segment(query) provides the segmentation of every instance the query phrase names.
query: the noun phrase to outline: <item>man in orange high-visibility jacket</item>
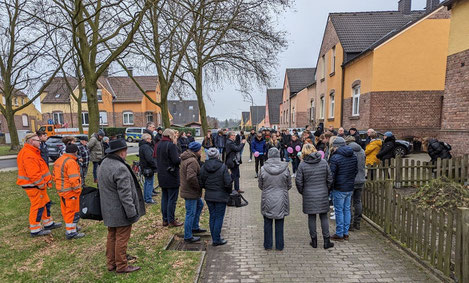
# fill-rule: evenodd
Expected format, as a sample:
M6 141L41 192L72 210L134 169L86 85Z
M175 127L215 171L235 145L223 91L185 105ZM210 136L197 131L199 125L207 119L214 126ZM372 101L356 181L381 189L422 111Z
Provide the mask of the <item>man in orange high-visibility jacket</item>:
M78 233L77 225L79 218L79 199L81 191L81 179L80 170L77 159L78 146L72 143L66 146L65 152L54 164L53 174L56 185L56 188L60 198L61 205L61 209L66 228L66 239L77 239L85 236L85 233Z
M40 140L36 134L32 133L26 135L25 140L25 144L19 153L17 157L18 173L17 184L23 188L27 194L31 203L29 216L30 232L32 237L49 235L52 229L62 227L61 223L55 223L52 219L50 212L51 203L46 190L52 186L52 177L49 171L49 167L41 156L40 151ZM43 221L44 229L41 225L41 219Z

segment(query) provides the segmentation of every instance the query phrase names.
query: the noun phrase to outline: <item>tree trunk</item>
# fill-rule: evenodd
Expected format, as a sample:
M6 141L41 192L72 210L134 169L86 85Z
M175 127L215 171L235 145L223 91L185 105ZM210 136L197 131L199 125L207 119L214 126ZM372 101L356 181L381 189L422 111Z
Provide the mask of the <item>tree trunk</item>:
M82 106L81 101L77 101L77 105L78 125L79 133L82 134L84 133L83 127L82 114ZM81 100L80 98L77 100ZM73 120L73 117L72 118Z
M14 112L10 111L6 109L5 117L10 135L11 144L11 148L9 148L13 151L17 151L20 149L18 133L14 119Z
M97 82L93 80L86 80L85 89L87 97L88 113L89 121L89 125L88 136L90 136L94 133L97 133L99 129L99 108L97 98Z
M170 128L171 126L171 122L169 118L168 97L169 92L169 88L164 80L160 79L160 92L161 96L160 101L161 105L160 110L161 108L161 115L164 129L165 128Z
M205 104L203 100L203 76L201 68L199 68L199 70L195 76L196 88L196 94L198 102L199 110L199 112L201 120L203 135L204 137L207 133L208 129L208 124L207 120Z

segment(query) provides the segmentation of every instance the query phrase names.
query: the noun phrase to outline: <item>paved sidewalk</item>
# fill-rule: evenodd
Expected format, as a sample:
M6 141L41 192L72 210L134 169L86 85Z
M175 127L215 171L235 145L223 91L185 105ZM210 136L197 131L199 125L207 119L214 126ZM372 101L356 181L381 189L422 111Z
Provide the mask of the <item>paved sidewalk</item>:
M257 187L257 181L254 177L254 162L249 164L246 160L241 169L241 189L246 191L245 196L249 202L248 206L241 208L228 207L223 228L222 236L229 241L227 245L218 247L208 247L205 267L202 274L201 282L383 282L441 282L417 264L380 234L367 224L363 222L361 231L350 233L350 242L335 242L335 247L327 251L322 248L322 236L318 242L318 249L313 249L309 244L309 236L307 224L307 216L302 213L302 202L301 197L296 190L295 185L290 192L290 214L285 221L285 249L281 251L265 251L263 247L263 220L260 210L260 198L261 192ZM331 222L331 235L335 230L335 223ZM318 235L321 235L319 221L318 219Z

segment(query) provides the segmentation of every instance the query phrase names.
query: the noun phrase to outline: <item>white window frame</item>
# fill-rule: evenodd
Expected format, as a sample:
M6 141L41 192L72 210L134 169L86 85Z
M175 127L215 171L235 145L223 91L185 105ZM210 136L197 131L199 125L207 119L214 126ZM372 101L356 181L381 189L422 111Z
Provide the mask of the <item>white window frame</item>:
M53 120L54 124L64 124L64 113L62 112L53 112Z
M322 96L320 99L320 119L324 119L325 105L325 96Z
M22 114L22 123L23 127L29 127L29 118L27 114Z
M310 115L310 119L311 121L315 120L315 107L314 100L311 100L311 106Z
M134 113L129 111L125 111L124 113L123 111L123 125L134 125ZM126 121L127 119L127 123Z
M145 115L145 119L147 123L152 122L154 122L154 113L152 112L146 112ZM151 117L151 121L147 118Z
M14 105L17 106L18 106L18 98L16 97L14 97Z
M99 121L100 125L108 125L108 116L106 111L100 111L99 114Z
M102 89L97 89L97 98L98 102L102 102L103 101L102 98Z
M335 106L335 94L333 91L331 94L330 92L329 99L329 118L334 118Z
M335 45L332 49L331 62L331 74L334 73L335 73L336 55L336 47Z
M82 115L82 125L86 126L89 125L89 113L87 112L83 112L81 113Z
M83 88L82 93L82 97L81 102L85 102L86 104L87 100L87 95L85 90Z
M323 55L321 60L322 66L322 75L321 79L325 79L326 71L326 64L325 55Z
M22 100L20 101L22 101L21 105L24 105L26 103L24 102L25 100L23 97Z
M360 114L360 98L361 86L358 84L352 88L352 116L359 116Z
M6 105L6 99L4 95L2 95L2 104L5 105Z

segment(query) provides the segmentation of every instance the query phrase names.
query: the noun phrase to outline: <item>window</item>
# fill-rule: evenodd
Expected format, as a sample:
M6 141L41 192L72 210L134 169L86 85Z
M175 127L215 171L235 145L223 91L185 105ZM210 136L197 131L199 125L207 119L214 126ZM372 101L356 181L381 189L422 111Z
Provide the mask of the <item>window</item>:
M100 125L108 125L108 119L107 112L99 112Z
M192 106L193 105L189 106L189 110L193 110L195 108Z
M102 89L98 89L97 92L97 98L98 102L102 102Z
M325 99L323 95L320 99L320 119L324 119L325 105Z
M133 112L123 112L123 124L126 125L133 125L134 123L134 116Z
M81 101L83 102L87 102L87 95L84 89L82 92L82 97Z
M58 93L55 95L55 98L59 98L61 95L62 94Z
M16 96L14 99L14 105L17 106L18 106L18 100Z
M326 66L325 55L323 55L321 60L322 68L322 74L321 79L324 79L325 78L326 70Z
M359 112L360 94L360 85L357 85L353 87L352 102L352 115L355 116L359 116Z
M23 127L28 127L29 125L28 115L24 114L22 116L22 121Z
M334 73L335 71L336 55L336 49L335 45L332 49L331 64L331 73Z
M2 104L5 105L6 103L5 96L2 96Z
M310 120L313 121L315 117L315 109L314 100L311 100L311 107L310 116Z
M64 117L63 112L56 112L54 113L53 114L53 120L54 124L64 124Z
M329 114L329 118L334 118L335 106L335 93L333 92L331 93L329 98L330 98L329 102L330 102Z
M89 125L89 113L87 112L82 112L82 125Z
M25 103L24 97L23 99L22 97L21 104L22 105L26 104Z
M292 123L295 123L295 108L292 108L292 114L291 112L292 118L291 119Z
M152 112L147 112L146 115L146 120L147 124L149 122L154 122L154 117Z

